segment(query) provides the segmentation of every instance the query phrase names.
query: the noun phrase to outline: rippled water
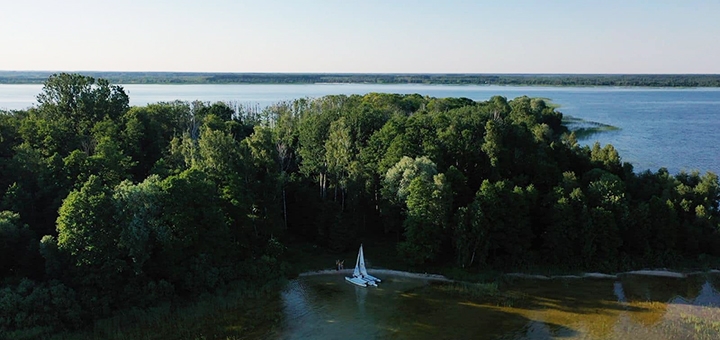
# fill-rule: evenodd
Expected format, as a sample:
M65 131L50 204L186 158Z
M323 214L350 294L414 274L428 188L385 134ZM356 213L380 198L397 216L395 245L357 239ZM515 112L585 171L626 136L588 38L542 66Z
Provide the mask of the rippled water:
M682 279L625 275L618 279L575 279L537 280L519 279L501 284L497 295L485 298L471 298L455 293L451 285L406 277L388 276L378 288L361 288L345 282L342 275L321 275L295 279L282 294L284 316L276 339L554 339L717 339L720 332L720 295L715 287L720 287L720 276L705 274Z

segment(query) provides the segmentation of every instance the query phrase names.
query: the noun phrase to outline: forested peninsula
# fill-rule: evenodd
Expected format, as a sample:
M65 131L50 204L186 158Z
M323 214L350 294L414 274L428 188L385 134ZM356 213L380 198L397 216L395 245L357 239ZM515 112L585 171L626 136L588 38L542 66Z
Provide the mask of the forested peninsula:
M82 72L87 76L106 79L115 84L302 84L335 83L396 84L478 85L545 86L611 86L630 87L634 86L651 87L720 87L720 75L714 74L551 74L416 74L320 73L213 73L189 72L96 72ZM0 71L0 84L41 84L55 72L43 71Z
M186 301L231 288L256 292L293 274L292 263L305 248L338 253L377 240L390 244L387 251L414 268L442 267L470 273L485 270L523 270L537 266L575 270L612 271L703 262L720 257L720 185L716 174L649 172L636 173L610 145L581 146L562 123L562 113L541 99L494 97L487 101L392 94L338 95L281 102L260 110L215 103L175 101L132 107L122 87L90 76L60 73L47 78L34 108L0 113L0 338L30 338L91 327L94 321L125 311L172 310Z

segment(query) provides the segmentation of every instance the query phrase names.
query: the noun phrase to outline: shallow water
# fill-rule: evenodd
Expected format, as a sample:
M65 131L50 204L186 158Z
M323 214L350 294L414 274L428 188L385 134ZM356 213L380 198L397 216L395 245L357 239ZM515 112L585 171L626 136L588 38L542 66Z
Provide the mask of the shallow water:
M466 294L458 294L452 285L420 279L396 276L386 276L378 288L361 288L345 282L342 275L331 274L303 277L292 281L282 293L284 315L276 339L564 339L717 339L720 332L720 295L715 287L720 287L720 276L716 274L695 275L685 279L624 275L617 279L566 279L544 280L517 279L501 283L497 295L483 298L471 298Z

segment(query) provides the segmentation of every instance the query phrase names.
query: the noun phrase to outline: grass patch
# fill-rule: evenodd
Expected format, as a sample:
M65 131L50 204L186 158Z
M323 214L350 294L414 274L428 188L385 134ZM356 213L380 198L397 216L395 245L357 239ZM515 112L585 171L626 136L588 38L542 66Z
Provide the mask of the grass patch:
M541 99L545 102L546 106L550 108L557 109L561 107L561 104L553 102L554 101L550 98L546 97L535 97L533 98Z
M485 283L454 282L450 283L437 284L434 288L443 293L451 296L476 300L482 300L499 296L500 292L497 282Z

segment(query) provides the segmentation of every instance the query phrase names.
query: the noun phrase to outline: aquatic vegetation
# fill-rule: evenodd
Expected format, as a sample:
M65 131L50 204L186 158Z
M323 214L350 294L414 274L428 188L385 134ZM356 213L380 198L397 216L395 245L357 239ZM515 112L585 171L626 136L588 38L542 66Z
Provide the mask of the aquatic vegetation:
M583 119L570 116L564 116L562 123L567 127L570 132L574 132L577 139L582 140L587 139L596 134L614 131L621 129L615 126L598 122L592 121L588 121Z
M453 283L440 283L433 285L433 289L443 293L458 297L465 297L471 299L479 299L495 297L499 295L500 293L497 282L485 283L451 282Z

